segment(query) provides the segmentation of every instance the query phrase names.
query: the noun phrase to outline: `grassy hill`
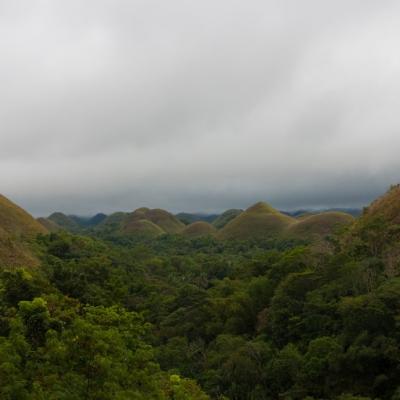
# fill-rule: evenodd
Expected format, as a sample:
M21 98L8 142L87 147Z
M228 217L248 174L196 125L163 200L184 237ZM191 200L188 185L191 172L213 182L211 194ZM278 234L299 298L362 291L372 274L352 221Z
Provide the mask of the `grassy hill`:
M240 240L256 238L262 238L273 237L281 234L292 224L297 221L293 218L283 214L266 203L260 202L252 206L242 213L237 216L225 225L218 233L218 237L222 239L240 239Z
M123 224L123 231L126 232L133 233L133 226L140 226L134 223L143 219L150 222L156 226L161 229L162 232L167 233L173 234L181 232L185 226L182 222L178 220L175 216L165 210L159 209L139 208L132 213L128 215L126 219ZM147 224L145 225L148 227L151 225Z
M217 229L212 225L211 224L204 221L197 221L185 227L183 231L181 233L185 236L192 238L211 235L212 236L216 234L217 233Z
M26 237L33 236L39 233L46 233L47 231L44 227L37 222L33 217L24 210L9 200L5 196L0 195L0 227L6 232L13 235L17 236Z
M361 220L370 220L377 217L381 218L383 222L399 225L400 223L400 185L394 185L382 196L373 201L369 206L364 209Z
M49 231L24 210L0 194L0 264L8 266L31 266L37 264L37 260L32 249L30 244L31 240L39 234L44 234Z
M171 234L175 233L179 233L185 226L182 222L177 219L174 215L164 210L160 209L149 209L144 214L145 219L149 220L158 226L166 232Z
M301 239L311 239L316 236L323 237L332 234L337 230L354 222L354 218L348 213L330 211L332 212L325 212L317 214L306 214L299 217L297 222L289 226L287 230L287 235L290 236Z
M239 215L244 211L240 209L229 209L217 217L212 223L213 226L217 229L221 229L228 223Z
M130 235L132 234L150 237L155 237L163 234L166 232L162 228L150 221L145 219L132 219L134 220L128 218L124 223L122 230L124 234Z

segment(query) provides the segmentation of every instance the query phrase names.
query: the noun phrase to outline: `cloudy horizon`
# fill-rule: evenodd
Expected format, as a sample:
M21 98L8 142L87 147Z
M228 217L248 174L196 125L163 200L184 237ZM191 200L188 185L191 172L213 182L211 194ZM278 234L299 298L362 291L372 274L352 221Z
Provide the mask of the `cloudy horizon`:
M328 3L317 0L214 1L96 0L0 0L0 170L0 192L19 204L36 216L47 215L54 211L84 215L100 212L127 211L143 206L164 208L174 212L216 212L231 208L245 208L260 199L280 209L347 207L362 207L400 180L400 118L400 54L398 50L400 3L395 1L343 0Z

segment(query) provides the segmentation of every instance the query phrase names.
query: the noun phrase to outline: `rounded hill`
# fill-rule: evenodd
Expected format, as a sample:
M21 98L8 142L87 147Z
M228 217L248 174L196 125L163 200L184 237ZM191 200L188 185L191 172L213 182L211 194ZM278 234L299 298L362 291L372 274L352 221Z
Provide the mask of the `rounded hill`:
M132 213L128 215L124 223L125 227L124 229L125 231L127 226L133 226L134 221L142 220L146 220L150 222L160 228L164 233L168 233L173 234L178 233L184 229L185 225L177 218L172 214L166 211L161 209L157 209L139 208Z
M211 236L215 235L217 231L215 227L209 223L208 223L204 221L197 221L185 227L183 231L181 232L183 235L188 237L193 238L204 236Z
M287 232L289 236L295 237L301 239L309 239L316 236L323 237L331 234L343 227L350 225L354 222L354 218L349 214L341 212L335 212L323 212L318 214L302 215L297 222L289 226Z
M237 239L241 240L259 238L267 238L277 236L281 234L292 224L297 221L293 218L281 213L268 204L263 202L258 202L236 217L232 220L219 231L218 237L222 239Z
M138 219L130 220L128 219L125 223L123 227L123 233L129 235L133 235L131 234L149 237L156 237L165 233L165 231L157 225L150 221L145 219Z

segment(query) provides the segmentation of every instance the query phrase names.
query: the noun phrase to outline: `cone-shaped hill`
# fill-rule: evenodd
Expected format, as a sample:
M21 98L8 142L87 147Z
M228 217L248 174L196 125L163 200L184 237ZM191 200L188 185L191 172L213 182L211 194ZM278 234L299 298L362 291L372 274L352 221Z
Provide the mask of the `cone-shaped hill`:
M217 232L216 228L212 225L211 224L204 221L197 221L185 227L183 231L181 233L185 236L190 237L188 238L193 238L205 236L214 236Z
M249 208L245 211L234 218L219 231L218 237L222 239L239 239L241 240L255 238L261 238L272 237L280 235L292 224L296 222L295 219L280 212L268 204L263 202L259 202Z
M349 214L341 212L335 212L324 212L316 214L304 214L298 217L298 221L288 227L287 234L290 237L294 237L300 239L311 239L315 237L323 237L331 234L343 227L350 225L354 222L354 218Z
M5 197L0 194L0 265L11 266L31 266L37 264L36 258L30 248L29 241L37 235L48 233L47 229L37 221L28 213Z

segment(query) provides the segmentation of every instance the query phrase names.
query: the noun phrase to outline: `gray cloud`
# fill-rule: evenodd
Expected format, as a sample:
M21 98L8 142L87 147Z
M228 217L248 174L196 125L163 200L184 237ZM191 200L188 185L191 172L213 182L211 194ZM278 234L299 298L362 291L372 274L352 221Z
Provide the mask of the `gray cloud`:
M129 210L144 205L167 208L173 211L214 211L232 207L244 207L262 198L281 208L337 206L358 206L367 203L400 178L400 119L400 54L398 50L400 5L397 1L341 0L333 2L317 0L255 0L181 1L139 0L0 0L0 190L36 215L58 210L84 214L99 211Z

